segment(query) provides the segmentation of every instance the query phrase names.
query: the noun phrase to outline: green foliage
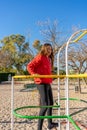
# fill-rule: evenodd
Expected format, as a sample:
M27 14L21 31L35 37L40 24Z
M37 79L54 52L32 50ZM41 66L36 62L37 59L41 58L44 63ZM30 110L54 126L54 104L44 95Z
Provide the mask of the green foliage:
M66 74L65 70L59 70L59 74L61 75L65 75ZM54 67L54 72L52 73L57 74L57 67Z
M39 52L41 48L42 45L41 44L39 40L35 40L33 44L33 47Z
M11 72L10 73L4 73L0 73L0 83L3 81L8 81L9 79L8 78L9 74L10 74L11 77L15 75L15 73Z
M32 59L33 55L32 55L30 50L29 43L27 42L25 42L25 37L19 34L15 35L11 35L7 37L4 37L1 41L2 47L0 51L1 51L0 54L0 62L1 60L0 67L0 71L7 72L13 70L11 69L16 70L17 70L17 73L22 74L23 74L23 73L26 68L26 64Z

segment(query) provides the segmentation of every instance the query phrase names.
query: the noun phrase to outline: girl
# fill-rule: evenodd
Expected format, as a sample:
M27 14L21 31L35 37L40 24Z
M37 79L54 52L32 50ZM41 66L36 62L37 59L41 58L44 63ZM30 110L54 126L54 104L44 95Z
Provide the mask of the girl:
M37 74L42 75L49 75L53 74L51 73L52 71L54 58L53 51L51 44L47 43L46 43L43 45L42 46L40 53L36 55L34 59L27 65L27 69L30 74L33 75ZM39 90L41 103L42 106L49 106L51 105L52 107L53 103L53 96L51 86L50 84L52 83L52 78L34 78L35 82L36 86L37 84L37 89ZM39 114L39 116L44 116L46 113L47 111L47 115L50 116L52 115L52 108L41 108ZM58 126L58 123L54 123L53 124L52 119L48 119L48 129L51 129ZM44 119L39 119L38 122L38 129L36 130L42 130L43 120Z

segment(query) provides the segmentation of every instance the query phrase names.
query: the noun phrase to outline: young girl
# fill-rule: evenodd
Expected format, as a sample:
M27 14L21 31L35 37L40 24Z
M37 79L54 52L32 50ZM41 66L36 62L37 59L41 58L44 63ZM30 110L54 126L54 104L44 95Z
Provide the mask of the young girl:
M53 74L51 73L52 71L54 58L53 51L51 44L47 43L46 43L43 45L42 46L40 53L36 55L34 59L27 65L27 69L30 74L33 75L37 74L42 75L49 75ZM36 86L37 84L37 89L39 90L41 103L42 106L49 106L51 105L52 107L53 103L53 96L51 86L50 84L52 83L52 78L34 78L35 82ZM52 115L52 108L41 108L39 114L39 116L44 116L46 113L47 111L47 115L50 116ZM48 129L51 129L58 126L58 123L54 123L53 124L52 119L48 119ZM42 130L43 120L44 119L39 119L38 122L38 129L36 130Z

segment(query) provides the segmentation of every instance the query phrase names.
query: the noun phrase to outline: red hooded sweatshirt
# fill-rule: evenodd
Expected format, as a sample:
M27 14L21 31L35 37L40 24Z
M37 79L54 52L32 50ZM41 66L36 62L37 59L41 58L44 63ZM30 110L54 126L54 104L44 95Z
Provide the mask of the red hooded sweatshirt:
M51 71L51 65L50 58L49 58L46 56L39 54L32 60L32 61L28 63L27 68L27 69L30 74L34 74L47 75L51 75L52 74ZM47 84L52 83L52 78L34 78L34 80L36 84L47 83Z

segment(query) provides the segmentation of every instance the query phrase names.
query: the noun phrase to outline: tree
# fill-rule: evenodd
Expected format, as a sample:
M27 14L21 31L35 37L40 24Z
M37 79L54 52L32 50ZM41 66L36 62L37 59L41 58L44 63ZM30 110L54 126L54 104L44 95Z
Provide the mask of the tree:
M72 68L75 72L79 74L83 74L87 72L87 44L85 42L84 40L83 43L82 41L77 49L72 49L71 53L69 55L69 62L70 60L69 65L71 68L72 66ZM79 77L78 79L79 87L81 93L81 81ZM86 84L87 84L87 79L85 78L83 78Z
M74 70L79 74L84 74L86 72L87 68L87 52L86 48L87 50L87 45L86 44L82 44L82 47L80 44L79 47L75 49L74 47L72 50L70 48L70 52L68 57L69 61L69 66L71 66L73 70Z
M35 40L33 44L33 47L38 51L36 52L37 54L40 50L42 45L39 40Z
M76 44L74 43L75 44L70 44L68 50L68 69L70 73L71 69L74 73L75 74L83 74L87 72L87 44L85 40L83 39ZM65 53L63 49L61 56L60 63L63 69L65 66L65 59L64 61L65 57ZM79 77L78 79L78 85L81 93L81 81ZM87 79L85 78L83 78L86 84L87 84Z
M30 48L29 43L25 41L25 37L19 34L15 35L8 36L2 39L1 42L2 46L1 44L1 54L3 55L0 55L1 62L0 64L2 69L3 67L3 63L4 65L4 69L5 67L7 71L8 67L10 71L11 68L15 69L14 68L16 69L18 73L22 74L23 72L26 68L26 64L32 59L33 55L33 53L31 49ZM3 56L4 58L2 61Z
M38 23L37 23L40 28L40 32L43 37L43 41L49 43L51 43L54 51L55 56L56 55L59 49L67 40L66 36L64 37L63 33L65 32L61 31L60 30L60 29L58 25L59 25L58 21L56 20L55 19L52 23L50 20L45 20L47 21L42 22L44 21L38 21Z

